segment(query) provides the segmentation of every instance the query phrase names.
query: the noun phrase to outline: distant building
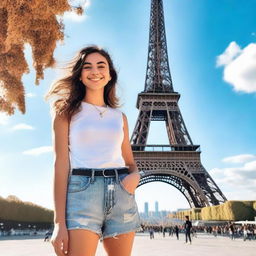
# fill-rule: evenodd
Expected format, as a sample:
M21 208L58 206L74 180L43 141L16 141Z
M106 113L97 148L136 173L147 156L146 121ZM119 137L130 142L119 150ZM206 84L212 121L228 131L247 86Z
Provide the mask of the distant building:
M157 200L155 203L155 216L159 216L159 205Z
M150 211L149 208L149 202L144 202L144 211L139 213L142 221L146 221L147 223L156 224L160 224L164 222L169 218L169 213L170 215L171 211L165 210L159 211L159 205L158 201L155 201L155 209L154 211Z
M147 217L149 216L149 207L148 202L145 202L144 205L144 216Z

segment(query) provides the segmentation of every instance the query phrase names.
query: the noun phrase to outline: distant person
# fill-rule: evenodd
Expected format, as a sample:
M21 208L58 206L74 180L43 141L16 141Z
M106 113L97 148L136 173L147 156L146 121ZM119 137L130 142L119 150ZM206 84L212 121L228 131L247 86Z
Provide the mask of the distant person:
M214 226L212 230L213 235L216 237L217 237L217 226Z
M173 226L172 225L169 229L169 236L173 236L174 230Z
M247 225L244 225L243 228L243 239L245 242L248 237L248 229Z
M190 244L192 243L191 238L191 232L192 224L190 220L189 221L189 216L185 216L185 221L184 225L185 233L185 242L187 243L189 239Z
M163 237L165 237L165 231L166 233L165 227L163 227L162 232L163 233Z
M50 239L51 234L52 236L52 232L48 230L45 234L44 242L51 240Z
M151 227L149 231L150 237L150 239L154 239L154 229L152 228Z
M197 233L196 229L192 227L191 229L192 237L198 238L197 237Z
M234 240L235 239L234 232L235 231L234 228L234 224L232 223L230 223L229 227L229 231L231 240Z
M179 239L179 228L176 224L174 228L177 239L178 241Z

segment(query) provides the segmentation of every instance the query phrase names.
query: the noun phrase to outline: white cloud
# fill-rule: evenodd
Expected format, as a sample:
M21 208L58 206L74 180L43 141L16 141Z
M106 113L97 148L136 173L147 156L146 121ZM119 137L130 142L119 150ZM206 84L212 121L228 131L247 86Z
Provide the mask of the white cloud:
M41 147L40 147L28 150L22 152L23 154L28 155L38 156L42 154L52 152L53 150L52 146L43 146Z
M9 122L10 116L8 116L8 115L4 113L0 113L0 125L7 125Z
M238 155L224 158L225 159L222 159L223 162L230 163L242 163L246 162L250 160L256 159L256 155L248 154L240 154L242 155Z
M243 154L245 155L240 155L231 157L223 158L229 160L225 162L238 163L243 163L243 166L224 168L215 168L209 171L210 174L218 185L223 188L223 193L226 195L225 190L230 193L230 191L234 191L233 195L235 195L238 190L244 197L243 199L250 199L244 195L249 194L253 194L254 199L256 199L256 160L252 161L250 160L255 159L255 155L249 155ZM231 198L233 199L241 199L243 198ZM246 161L247 158L247 163Z
M225 53L223 53L217 57L217 64L216 62L217 67L222 66L228 65L230 63L240 54L242 50L241 50L240 46L235 43L237 42L231 42L224 52Z
M214 168L209 171L210 175L216 176L223 173L223 169L219 168Z
M26 95L25 96L29 98L37 97L36 96L36 94L34 93L26 93Z
M217 56L216 65L217 67L224 66L223 79L230 84L231 84L235 91L239 91L243 92L250 93L256 92L256 43L252 43L248 45L242 50L235 42L231 42L225 51L221 55Z
M76 13L72 12L67 12L63 15L63 19L66 20L70 20L76 22L81 22L85 20L85 16L84 14L82 15L77 15Z
M15 131L16 130L34 130L35 128L29 125L23 123L19 123L21 124L18 124L11 128L11 130Z
M77 6L79 5L83 7L84 8L86 8L90 6L91 4L91 0L68 0L69 4L72 6Z
M244 169L248 171L255 171L255 176L256 174L256 160L254 161L249 162L244 165Z
M231 192L232 191L229 191L225 192L225 195L228 200L255 200L255 193L251 193L251 191L249 190L244 189L244 190L240 191L242 190L235 190Z
M74 12L65 12L63 16L63 19L66 20L70 20L76 22L82 22L87 17L84 12L83 15L79 15ZM70 5L73 6L82 6L85 11L87 10L87 9L91 4L90 0L69 0Z

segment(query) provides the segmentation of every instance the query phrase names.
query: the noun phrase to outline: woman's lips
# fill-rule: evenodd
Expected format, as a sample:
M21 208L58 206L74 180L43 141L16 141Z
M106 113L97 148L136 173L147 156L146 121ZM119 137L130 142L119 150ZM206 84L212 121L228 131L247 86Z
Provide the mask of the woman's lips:
M103 78L87 78L90 80L96 82L101 80Z

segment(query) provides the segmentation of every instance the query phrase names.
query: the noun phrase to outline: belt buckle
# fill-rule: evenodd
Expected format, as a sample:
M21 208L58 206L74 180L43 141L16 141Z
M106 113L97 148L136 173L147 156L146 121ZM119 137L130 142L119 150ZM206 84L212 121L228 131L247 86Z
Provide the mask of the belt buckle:
M102 172L103 176L107 178L108 177L113 177L113 175L105 175L105 173L106 169L103 169Z

